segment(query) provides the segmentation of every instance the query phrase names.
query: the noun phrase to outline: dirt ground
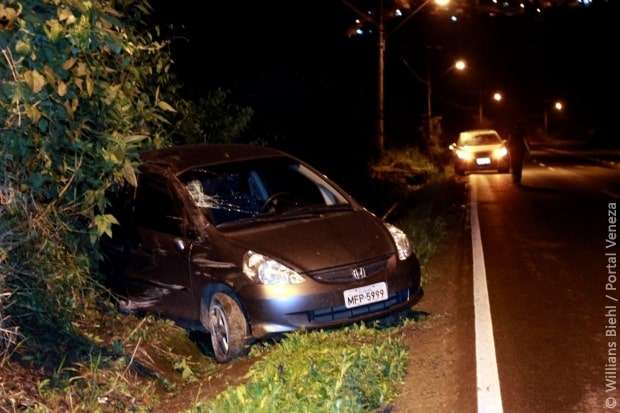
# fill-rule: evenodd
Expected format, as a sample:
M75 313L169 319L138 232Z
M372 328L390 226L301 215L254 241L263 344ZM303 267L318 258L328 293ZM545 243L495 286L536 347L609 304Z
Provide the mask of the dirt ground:
M424 299L413 309L431 314L424 322L410 325L406 334L406 340L409 347L409 362L408 371L398 397L394 404L393 412L476 412L475 367L473 309L469 297L472 293L471 278L471 256L469 232L461 229L454 229L425 268L430 280L425 287ZM463 221L461 228L466 227Z

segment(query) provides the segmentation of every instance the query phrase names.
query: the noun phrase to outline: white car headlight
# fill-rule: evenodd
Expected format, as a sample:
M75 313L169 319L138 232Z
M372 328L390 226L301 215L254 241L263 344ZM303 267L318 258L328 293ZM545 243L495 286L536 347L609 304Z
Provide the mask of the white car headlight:
M461 159L461 160L465 160L468 161L473 159L473 153L468 150L462 149L457 149L456 152L457 157Z
M404 260L410 257L413 251L410 243L407 236L403 231L391 224L385 222L385 225L389 231L392 237L397 248L399 260Z
M299 284L305 281L303 277L293 270L278 262L270 258L258 253L249 250L245 255L243 261L243 273L251 279L265 285L276 285Z
M508 154L508 151L506 147L503 147L496 149L493 151L493 155L496 159L500 159L504 157Z

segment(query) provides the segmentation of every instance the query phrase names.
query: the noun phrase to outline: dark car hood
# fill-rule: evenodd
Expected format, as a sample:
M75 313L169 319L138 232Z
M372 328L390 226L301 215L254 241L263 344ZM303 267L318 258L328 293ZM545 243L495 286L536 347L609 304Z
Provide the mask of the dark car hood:
M257 225L247 229L226 232L225 236L245 248L261 253L295 267L303 272L313 271L357 262L391 254L396 251L389 234L378 220L365 211L349 211L347 212L328 214L320 217Z

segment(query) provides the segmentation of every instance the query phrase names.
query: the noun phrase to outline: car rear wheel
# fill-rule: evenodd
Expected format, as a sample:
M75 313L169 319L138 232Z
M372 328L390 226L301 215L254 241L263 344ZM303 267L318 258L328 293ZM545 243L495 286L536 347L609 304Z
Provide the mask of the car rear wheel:
M247 353L248 349L248 344L247 340L248 332L248 326L246 318L237 301L229 295L223 292L218 292L212 295L208 307L203 302L203 307L201 313L201 321L203 325L210 332L211 342L216 360L221 363L225 363L234 359Z

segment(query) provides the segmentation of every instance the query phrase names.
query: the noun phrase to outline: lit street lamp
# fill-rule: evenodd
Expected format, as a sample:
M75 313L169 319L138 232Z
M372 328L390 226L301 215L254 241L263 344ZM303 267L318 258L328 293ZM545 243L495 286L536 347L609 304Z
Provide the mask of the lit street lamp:
M481 127L484 121L484 116L483 97L487 94L482 90L481 89L479 96L479 107L478 109L479 121ZM497 91L496 90L491 97L491 99L495 102L499 104L500 103L504 100L504 96L501 92Z
M548 135L549 129L549 116L548 112L547 105L545 105L544 114L544 126L545 134ZM557 112L563 112L565 108L564 104L561 100L557 100L552 105L553 109Z
M432 90L431 61L430 56L427 60L427 67L426 80L419 76L413 68L409 64L406 59L402 59L403 63L416 79L417 80L425 85L427 90L427 132L429 137L431 136L432 128ZM445 75L454 70L461 72L465 71L467 68L466 60L462 59L458 59L448 69L444 74Z
M462 59L460 59L455 62L454 67L457 71L462 71L466 70L467 66L466 61Z
M386 41L388 37L392 35L429 4L434 3L438 6L443 7L447 6L451 0L425 0L416 8L412 11L393 29L386 33L385 26L384 0L379 0L379 11L376 19L369 13L365 13L352 4L349 0L342 0L343 3L357 14L361 19L374 25L378 31L378 102L377 135L377 147L380 153L384 151L384 137L385 133L384 122L384 68Z

